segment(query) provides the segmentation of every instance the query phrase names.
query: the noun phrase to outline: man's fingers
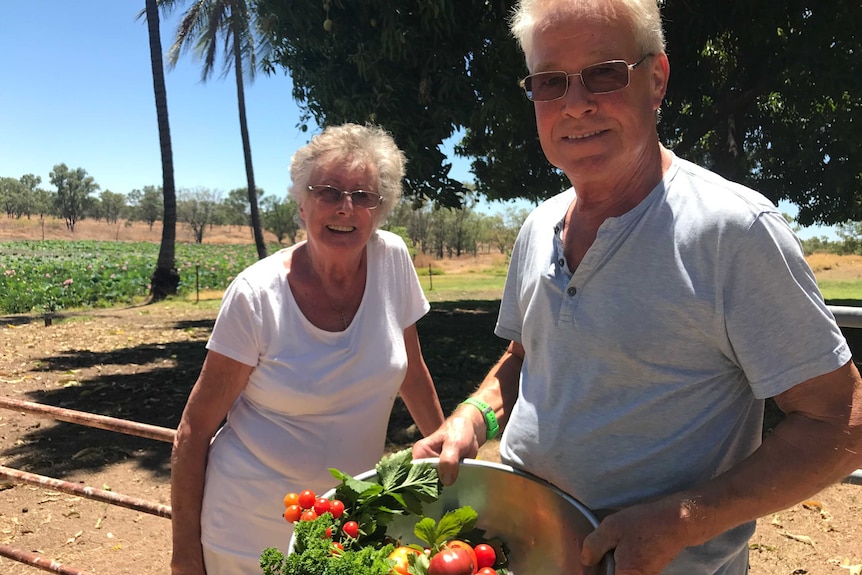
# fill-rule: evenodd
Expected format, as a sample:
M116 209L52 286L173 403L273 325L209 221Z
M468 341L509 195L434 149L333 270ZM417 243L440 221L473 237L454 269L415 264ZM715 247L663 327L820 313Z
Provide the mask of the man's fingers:
M619 542L619 538L611 534L611 530L603 527L604 523L600 523L598 527L584 539L581 550L581 561L583 565L590 566L597 565L606 554L614 549Z

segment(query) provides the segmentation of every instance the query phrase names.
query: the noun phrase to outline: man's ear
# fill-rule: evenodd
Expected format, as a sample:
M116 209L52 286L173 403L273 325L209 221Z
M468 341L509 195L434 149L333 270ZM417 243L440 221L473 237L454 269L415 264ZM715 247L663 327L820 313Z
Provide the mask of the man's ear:
M653 92L654 98L653 107L654 111L659 109L666 93L669 81L670 73L670 68L668 56L663 52L652 57L653 62L651 69L651 75Z

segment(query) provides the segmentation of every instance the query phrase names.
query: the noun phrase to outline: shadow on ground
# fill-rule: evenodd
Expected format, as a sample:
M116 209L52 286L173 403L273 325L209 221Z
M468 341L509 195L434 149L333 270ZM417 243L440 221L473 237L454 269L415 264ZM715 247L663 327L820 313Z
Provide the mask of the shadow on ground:
M100 352L78 349L40 359L40 371L56 374L73 374L77 371L105 367L94 376L82 377L71 385L28 393L26 399L33 402L170 428L176 427L191 388L198 374L206 352L203 340L141 345ZM425 358L437 385L444 411L448 413L475 388L500 355L507 343L492 334L500 301L435 302L431 312L417 324ZM169 475L170 444L74 424L39 419L26 429L17 445L4 451L9 467L61 479L76 471L97 472L117 462L133 458L138 466L160 476ZM391 446L405 447L419 438L404 405L398 400L393 410L388 435ZM165 330L203 330L208 337L213 320L175 322L164 326ZM78 346L86 348L86 341L80 341Z
M77 349L40 359L39 371L62 374L67 381L63 387L29 392L25 400L53 406L169 428L176 427L189 392L196 378L205 354L204 344L200 340L159 344L148 344L97 352L84 349ZM171 444L69 423L38 419L35 424L29 426L17 445L5 451L7 466L61 479L74 471L98 471L116 462L134 458L138 466L157 475L168 475ZM213 320L201 321L182 321L167 325L164 329L185 330L196 328L211 331ZM76 378L76 371L95 369L96 376Z

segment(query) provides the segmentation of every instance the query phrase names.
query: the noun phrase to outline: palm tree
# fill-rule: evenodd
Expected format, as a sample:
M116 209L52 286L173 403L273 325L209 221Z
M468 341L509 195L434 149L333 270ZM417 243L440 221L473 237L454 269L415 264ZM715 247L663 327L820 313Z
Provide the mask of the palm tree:
M168 115L167 102L157 4L157 0L146 0L145 14L148 27L150 52L158 126L162 166L164 207L162 237L156 268L151 278L150 296L152 301L159 301L170 295L176 295L180 278L175 265L176 215L176 198L172 152Z
M206 81L212 74L218 50L219 36L223 35L223 48L225 55L224 76L233 68L235 73L241 134L247 179L247 187L252 229L259 258L265 257L267 253L262 230L258 202L258 193L255 185L246 113L244 86L244 72L252 82L257 68L256 37L254 30L254 16L247 0L195 0L192 5L184 14L178 28L175 40L168 53L168 61L171 66L175 66L182 51L193 45L195 50L203 60L202 81ZM160 7L168 11L182 0L157 0Z

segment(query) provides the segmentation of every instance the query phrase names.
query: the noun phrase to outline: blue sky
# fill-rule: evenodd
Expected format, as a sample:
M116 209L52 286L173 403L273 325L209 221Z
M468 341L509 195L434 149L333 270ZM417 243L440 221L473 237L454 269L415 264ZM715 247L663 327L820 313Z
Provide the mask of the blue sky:
M42 177L42 187L52 189L48 176L56 163L86 170L102 188L123 194L146 185L161 185L161 165L146 23L135 18L144 5L143 0L1 0L3 16L0 20L0 177L16 177L29 173ZM221 78L221 67L205 85L200 80L200 63L188 51L173 70L166 69L166 83L176 185L178 189L204 187L224 193L246 185L233 76ZM291 95L291 81L286 75L268 76L261 73L245 90L256 185L268 194L283 196L289 184L288 168L290 157L312 134L299 131L299 109ZM163 53L170 47L180 14L180 10L169 19L162 18L161 27ZM464 182L472 179L467 161L453 157L452 176ZM828 229L814 228L800 232L801 237L833 235ZM778 206L792 216L797 210L788 203ZM486 210L500 209L501 204L493 203Z

